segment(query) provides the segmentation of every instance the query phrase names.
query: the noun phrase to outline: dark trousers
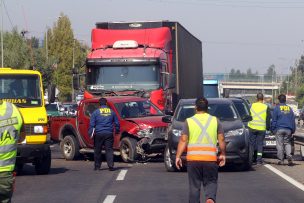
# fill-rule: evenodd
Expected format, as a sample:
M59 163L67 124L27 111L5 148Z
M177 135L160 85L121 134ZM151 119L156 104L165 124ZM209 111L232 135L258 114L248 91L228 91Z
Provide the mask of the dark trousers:
M262 162L263 148L263 144L265 137L266 131L264 131L256 130L249 128L249 141L254 150L254 158L253 160L258 162Z
M199 203L200 201L201 188L201 184L203 184L205 195L206 200L211 199L216 200L217 187L218 173L218 166L216 162L205 162L201 161L203 162L189 162L187 163L187 167L189 183L189 203Z
M14 179L13 172L0 172L0 202L3 203L10 203L13 193L13 187Z
M106 153L106 159L108 167L110 168L114 166L113 157L113 141L114 143L113 133L105 133L101 134L96 134L94 137L94 155L95 167L100 168L102 162L101 157L101 151L103 146L104 146Z

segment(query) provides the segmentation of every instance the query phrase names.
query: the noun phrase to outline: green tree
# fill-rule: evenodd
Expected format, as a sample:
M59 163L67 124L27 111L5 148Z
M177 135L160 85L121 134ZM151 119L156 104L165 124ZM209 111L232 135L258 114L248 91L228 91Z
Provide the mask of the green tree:
M19 32L17 28L12 28L14 29L10 32L5 32L3 36L3 55L4 59L3 63L4 67L10 67L18 69L28 69L31 65L29 48L27 45L26 41ZM0 53L1 55L1 51L0 49Z
M79 41L75 39L69 18L65 15L61 14L57 21L52 29L48 31L48 59L47 64L50 70L54 71L53 72L52 82L56 85L59 90L59 101L70 101L72 96L72 79L73 57L74 61L75 67L79 67L84 63L85 59L85 53Z

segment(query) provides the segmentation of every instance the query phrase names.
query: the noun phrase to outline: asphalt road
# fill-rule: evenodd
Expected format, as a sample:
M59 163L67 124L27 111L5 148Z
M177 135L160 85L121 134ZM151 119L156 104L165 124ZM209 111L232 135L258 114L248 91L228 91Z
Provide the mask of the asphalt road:
M12 203L67 203L71 202L76 203L127 203L142 202L146 203L165 202L187 202L188 185L187 172L170 173L165 171L163 163L159 160L143 164L144 163L127 164L116 160L115 165L117 170L112 172L107 170L106 164L103 162L103 170L99 171L93 171L93 162L85 160L69 161L63 160L56 145L52 150L52 168L50 174L41 176L35 175L33 167L29 165L25 166L23 173L17 176L16 183L16 190L13 197ZM304 192L288 182L264 166L254 167L251 171L241 172L234 171L233 168L227 168L219 172L218 202L246 202L250 203L263 202L271 203L300 202L304 202ZM300 161L298 165L304 165Z

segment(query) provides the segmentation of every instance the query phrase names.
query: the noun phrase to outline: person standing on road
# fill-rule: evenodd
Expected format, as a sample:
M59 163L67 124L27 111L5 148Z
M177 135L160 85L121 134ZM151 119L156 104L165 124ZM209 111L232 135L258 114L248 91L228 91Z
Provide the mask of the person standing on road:
M89 129L88 131L89 135L93 135L94 139L94 170L100 170L101 164L101 150L103 145L105 147L107 164L110 171L114 171L113 152L113 144L114 140L113 133L115 127L115 134L119 133L120 129L120 125L117 117L114 111L107 106L107 102L106 98L101 98L99 101L100 105L99 109L95 110L91 116Z
M189 183L189 203L196 203L200 202L200 197L201 183L203 183L206 201L208 203L212 203L216 201L218 173L218 160L220 167L224 166L226 161L225 148L226 148L223 129L221 124L217 118L207 113L208 109L208 101L204 98L198 98L196 101L196 113L193 117L186 119L180 140L178 146L175 164L179 170L182 166L181 155L187 147L187 167ZM220 156L217 158L217 141L219 144L220 152Z
M281 165L284 163L284 152L285 150L287 161L288 159L288 165L291 166L293 165L291 151L291 143L292 135L295 131L296 129L295 118L292 108L287 105L286 104L286 97L283 93L278 96L279 103L274 109L272 118L271 129L274 134L275 134L276 138L277 158L279 159L278 164Z
M258 164L262 164L263 163L262 159L263 153L263 143L265 138L266 132L266 130L270 130L270 123L271 115L269 107L265 104L263 102L263 94L258 92L257 97L257 101L252 104L250 109L251 117L252 115L252 119L249 123L248 121L249 133L249 141L251 146L254 150L254 158L253 162Z
M0 203L10 203L13 194L14 176L13 172L15 167L16 158L17 152L17 143L20 138L20 132L23 122L22 117L17 108L14 104L0 100Z

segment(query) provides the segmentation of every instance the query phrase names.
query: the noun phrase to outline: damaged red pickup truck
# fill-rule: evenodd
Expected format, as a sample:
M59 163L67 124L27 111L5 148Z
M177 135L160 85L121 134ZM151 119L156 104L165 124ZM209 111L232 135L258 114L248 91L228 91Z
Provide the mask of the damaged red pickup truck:
M114 134L114 143L113 147L116 155L120 154L124 162L132 162L138 160L145 160L150 154L163 153L164 149L166 145L165 136L167 125L166 123L162 122L163 113L154 105L144 98L129 96L115 96L113 97L107 97L109 107L115 111L121 125L119 134ZM98 98L82 100L79 105L76 116L61 116L51 117L49 123L50 127L51 139L56 142L60 142L60 148L63 155L66 160L73 160L81 153L93 153L93 141L88 133L90 115L99 107Z

